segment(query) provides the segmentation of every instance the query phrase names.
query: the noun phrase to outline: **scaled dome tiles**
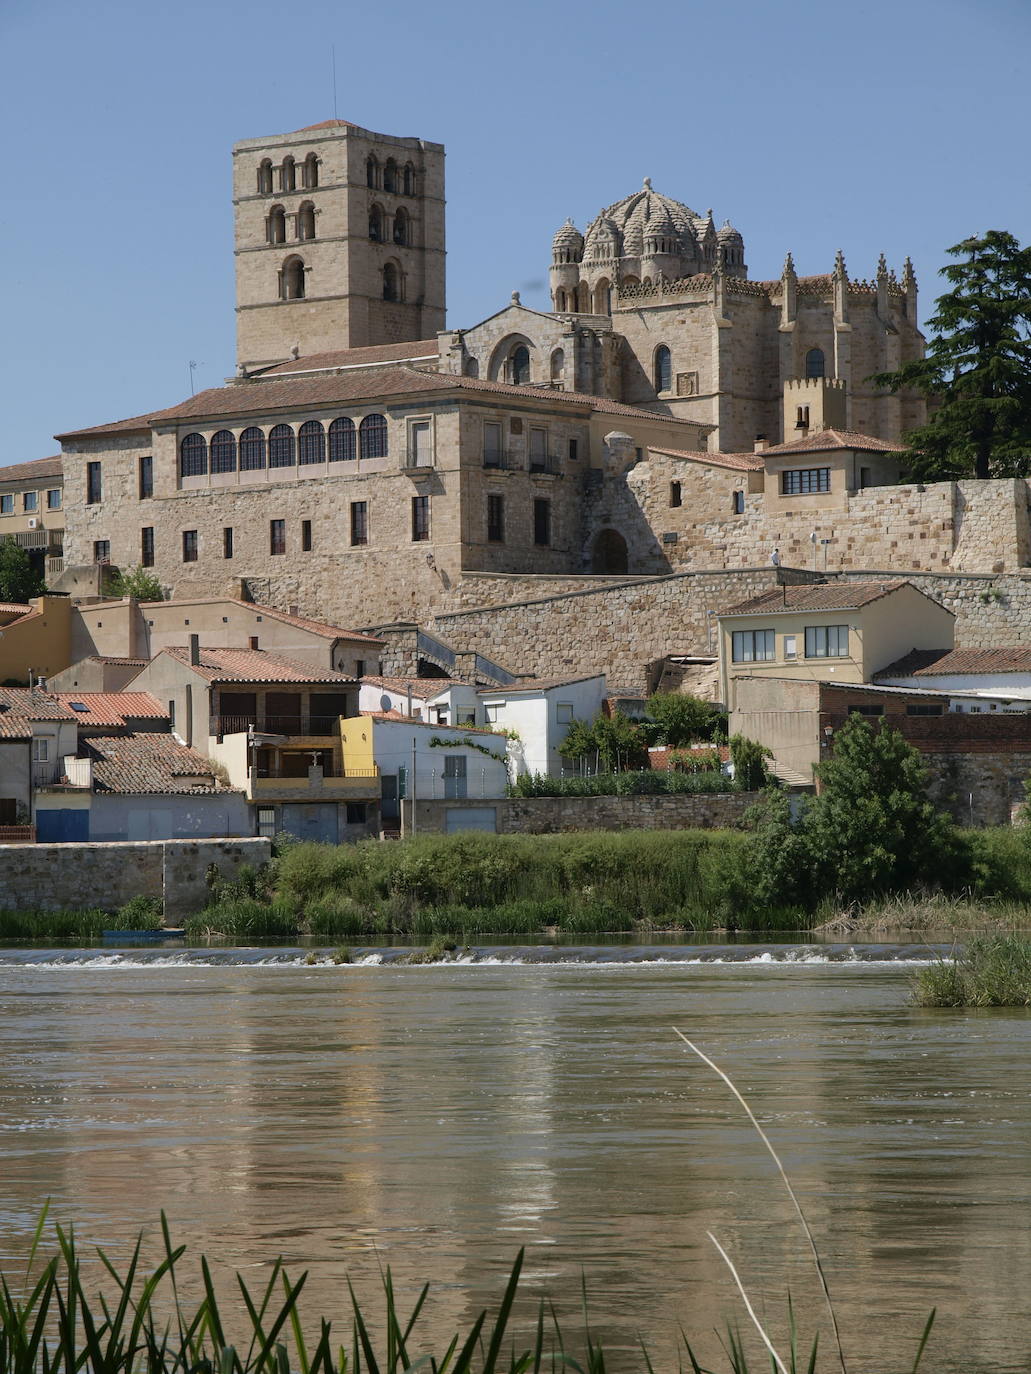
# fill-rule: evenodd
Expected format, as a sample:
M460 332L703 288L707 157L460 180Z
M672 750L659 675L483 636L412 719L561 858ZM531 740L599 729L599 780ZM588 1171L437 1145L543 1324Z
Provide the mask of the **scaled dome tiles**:
M682 203L662 195L651 188L650 180L646 179L642 189L604 209L588 228L586 238L588 251L596 239L608 239L614 230L621 242L617 250L620 256L639 257L644 253L645 236L654 219L664 234L668 234L668 224L672 225L682 246L687 247L696 244L694 225L702 217Z

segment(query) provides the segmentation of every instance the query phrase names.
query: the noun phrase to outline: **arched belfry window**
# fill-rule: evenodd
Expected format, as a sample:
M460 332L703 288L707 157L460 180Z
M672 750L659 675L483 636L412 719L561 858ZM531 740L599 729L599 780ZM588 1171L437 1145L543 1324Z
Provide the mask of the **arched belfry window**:
M210 445L210 469L212 474L236 472L237 463L237 448L236 439L233 433L227 430L218 431L212 438Z
M293 191L296 187L296 166L294 158L290 155L286 155L281 166L280 177L281 190L285 191Z
M320 464L326 462L326 452L325 433L323 425L318 421L312 420L301 425L298 437L299 443L298 461L300 465Z
M187 435L182 439L180 447L180 474L182 478L206 475L208 458L207 444L204 436L198 433L192 433Z
M415 195L415 177L414 170L411 163L407 163L403 172L403 194L410 196Z
M672 369L670 348L661 344L655 351L655 373L654 378L655 390L660 393L670 391L672 387Z
M283 299L302 299L305 295L305 270L303 261L297 257L286 259L281 274L281 295Z
M383 190L389 192L396 192L398 189L398 177L397 166L393 159L389 159L384 166L383 177Z
M273 244L281 244L285 242L286 236L286 217L284 207L280 205L276 205L271 208L268 218L268 241Z
M826 374L825 356L823 350L814 347L807 352L805 360L805 375L807 379L823 378Z
M515 384L520 385L529 384L531 379L531 373L530 350L524 345L518 345L512 352L510 361L511 381Z
M315 208L313 202L307 201L302 203L297 212L296 229L298 239L303 241L315 239Z
M317 188L318 184L318 159L316 153L312 152L307 155L303 167L303 186L307 189Z
M257 189L259 194L271 194L273 190L273 167L270 159L266 158L260 163L257 173Z
M266 465L266 443L263 431L257 427L249 427L241 434L239 442L239 466L241 471L252 471L264 469Z
M409 241L409 219L406 210L399 208L394 216L393 225L393 240L396 245L405 246Z
M384 301L396 302L400 300L400 279L398 269L394 263L386 263L383 269L383 285L382 292Z
M364 417L359 426L360 458L369 459L388 456L388 435L386 418L381 414L371 414Z
M341 417L332 422L329 429L329 461L333 462L354 460L356 456L356 435L353 421L348 417Z
M379 182L378 177L379 171L378 162L374 156L368 156L366 163L366 178L368 187L374 189L378 187Z
M293 467L295 463L295 436L291 426L284 424L274 426L269 435L269 468Z
M369 217L369 239L375 242L384 242L384 217L382 209L377 205L373 205L370 210Z

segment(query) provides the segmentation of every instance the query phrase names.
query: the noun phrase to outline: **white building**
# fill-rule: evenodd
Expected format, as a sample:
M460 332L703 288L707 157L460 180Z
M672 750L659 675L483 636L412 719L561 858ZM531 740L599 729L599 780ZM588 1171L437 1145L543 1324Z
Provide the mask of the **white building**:
M478 714L477 688L473 685L444 678L421 678L366 676L361 679L359 694L359 711L383 713L396 711L405 716L439 725L474 726L483 724L482 711Z
M509 751L513 775L527 774L560 775L566 765L558 750L574 720L591 721L601 711L606 692L605 675L578 678L529 680L504 687L479 688L478 693L486 728L496 725L518 736L510 740Z
M1031 705L1031 648L1020 645L996 648L957 648L938 650L914 650L874 675L873 680L877 684L939 691L962 698L950 704L951 710L1027 710Z

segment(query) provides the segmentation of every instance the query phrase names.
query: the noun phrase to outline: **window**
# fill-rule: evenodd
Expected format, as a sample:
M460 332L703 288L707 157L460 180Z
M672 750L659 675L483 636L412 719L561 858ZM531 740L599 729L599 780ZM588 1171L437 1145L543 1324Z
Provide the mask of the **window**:
M781 490L784 495L809 494L830 491L830 468L816 468L785 471L781 475Z
M415 183L414 172L411 163L405 165L403 173L403 184L402 186L403 194L410 196L416 194L414 189Z
M467 797L467 755L456 755L452 753L445 757L443 774L444 792L445 798L461 799Z
M504 709L504 703L499 702L485 704L485 719L488 724L497 723L501 717Z
M346 820L348 825L362 825L366 824L367 814L367 804L363 802L348 802L346 805Z
M188 562L198 561L198 531L194 529L182 531L182 562Z
M312 152L307 155L303 167L303 186L307 189L317 188L318 184L318 159L316 153Z
M397 189L397 169L396 164L392 159L388 159L383 172L383 190L394 193Z
M139 499L150 499L153 495L153 457L148 455L138 458L138 491Z
M270 432L268 444L269 458L269 468L292 467L295 462L295 437L291 427L283 423L274 427Z
M315 208L311 202L305 202L298 208L296 220L296 235L298 240L306 241L315 239Z
M350 418L342 417L333 421L329 428L329 462L354 460L356 456L356 440L354 423Z
M377 204L370 209L368 235L370 240L374 242L384 242L384 218L382 210Z
M274 807L258 807L257 812L257 828L258 836L271 839L275 837L276 831L276 813Z
M529 384L531 380L530 350L524 345L518 345L513 352L510 360L511 382L518 385Z
M270 555L284 555L286 551L286 523L284 519L272 519L270 523Z
M503 466L502 449L502 424L494 422L485 422L483 426L483 463L485 467L499 468Z
M682 489L680 481L670 481L669 506L675 508L681 507L682 503Z
M366 166L366 180L368 188L376 188L378 185L378 165L377 160L371 156L367 159Z
M944 705L940 703L911 703L906 705L906 712L907 716L940 716L944 714Z
M570 461L576 461L578 458L578 441L575 437L568 441L568 456Z
M110 562L110 541L105 539L93 541L93 550L94 562L103 564Z
M38 492L23 492L23 511L30 512L38 510Z
M497 494L487 494L487 538L489 542L504 542L504 497Z
M533 508L534 543L538 546L549 546L551 542L551 502L547 499L540 498L534 499Z
M531 428L529 432L529 464L531 472L541 472L547 470L548 462L548 435L546 430L538 428Z
M412 542L428 541L430 537L430 498L426 496L417 496L412 498Z
M558 382L563 379L565 367L565 354L563 348L557 348L552 352L550 363L550 373L552 382Z
M46 504L48 510L60 510L62 507L62 489L51 489L46 492Z
M284 207L277 204L270 209L267 221L267 239L270 244L283 244L286 240L286 215Z
M257 176L257 189L259 194L271 194L273 190L273 172L271 160L265 158L258 167Z
M393 241L396 245L403 246L407 245L409 241L409 221L405 209L398 209L393 219Z
M847 657L849 652L849 627L844 625L807 627L805 631L805 658Z
M409 466L420 468L432 467L434 459L431 424L429 420L410 420L408 428L408 449L407 458Z
M184 478L206 475L208 461L207 444L202 434L194 433L185 436L181 442L180 449L180 476Z
M749 631L736 631L732 633L732 661L736 663L746 663L756 661L773 661L775 657L775 632L771 629Z
M264 469L266 465L266 443L263 431L256 427L249 427L241 434L239 444L239 463L240 471L248 471Z
M572 703L556 703L556 721L560 724L571 724L574 718L574 709Z
M312 522L309 518L301 521L301 546L303 552L310 552L313 546L312 539Z
M98 461L87 462L86 469L86 504L93 504L100 503L102 499L102 464Z
M850 704L847 708L847 714L857 714L861 716L875 718L884 716L884 704L862 703L858 704Z
M368 503L364 501L351 502L350 509L350 542L352 546L363 546L368 544Z
M784 636L783 647L785 660L793 661L797 659L797 636L793 634Z
M0 496L0 514L12 514L14 510L14 495L9 493Z
M660 393L670 391L672 386L672 370L670 349L666 345L661 345L656 349L654 363L654 378L655 390Z
M359 678L364 677L365 673L365 659L355 659L354 664L354 677Z
M872 469L868 466L861 466L859 469L859 488L864 489L872 485Z
M360 458L370 459L388 456L388 439L386 418L381 414L372 414L364 417L359 426L359 440Z
M745 493L741 490L735 490L732 496L732 513L736 515L744 514L745 510Z
M286 259L280 274L280 290L281 298L289 300L296 299L303 299L306 293L305 270L303 260L297 257Z
M281 189L285 191L292 191L296 189L296 170L295 161L292 156L287 155L282 163L280 177Z
M234 554L234 531L232 527L223 527L223 557L226 559L232 559Z
M383 269L383 281L382 294L384 301L395 302L401 300L398 268L392 263L386 263Z
M32 758L33 762L45 762L49 761L49 739L42 737L34 737L32 741Z
M154 527L142 527L141 532L141 567L154 567L155 557Z
M326 444L324 426L318 421L308 421L301 425L299 432L299 448L298 461L300 465L320 464L326 462Z
M212 474L236 472L237 450L235 435L230 431L223 430L212 436L210 447L210 469Z
M805 358L805 375L807 379L823 378L825 374L825 356L822 350L818 348L813 348L808 351Z
M810 425L810 407L807 405L800 405L796 407L796 429L807 430Z

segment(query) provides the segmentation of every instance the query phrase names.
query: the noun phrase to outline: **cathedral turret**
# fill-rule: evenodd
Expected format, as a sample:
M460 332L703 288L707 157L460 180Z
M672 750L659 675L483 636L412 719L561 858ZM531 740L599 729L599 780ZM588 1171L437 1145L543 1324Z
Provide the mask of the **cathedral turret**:
M672 279L680 275L681 265L680 238L667 206L660 205L647 221L642 234L641 275L656 281L661 277ZM646 188L650 188L650 182L645 181Z
M552 263L549 272L552 304L558 312L576 310L576 294L584 248L584 239L571 219L567 219L553 238L552 251Z
M781 315L781 328L785 327L795 320L797 312L797 277L791 252L789 251L786 256L782 271L781 282L782 292Z
M907 256L904 262L903 273L901 284L905 297L905 314L915 327L917 323L917 281L910 258Z
M739 231L727 220L717 234L717 242L723 253L724 270L728 276L747 278L747 269L744 259L744 245L743 238Z

